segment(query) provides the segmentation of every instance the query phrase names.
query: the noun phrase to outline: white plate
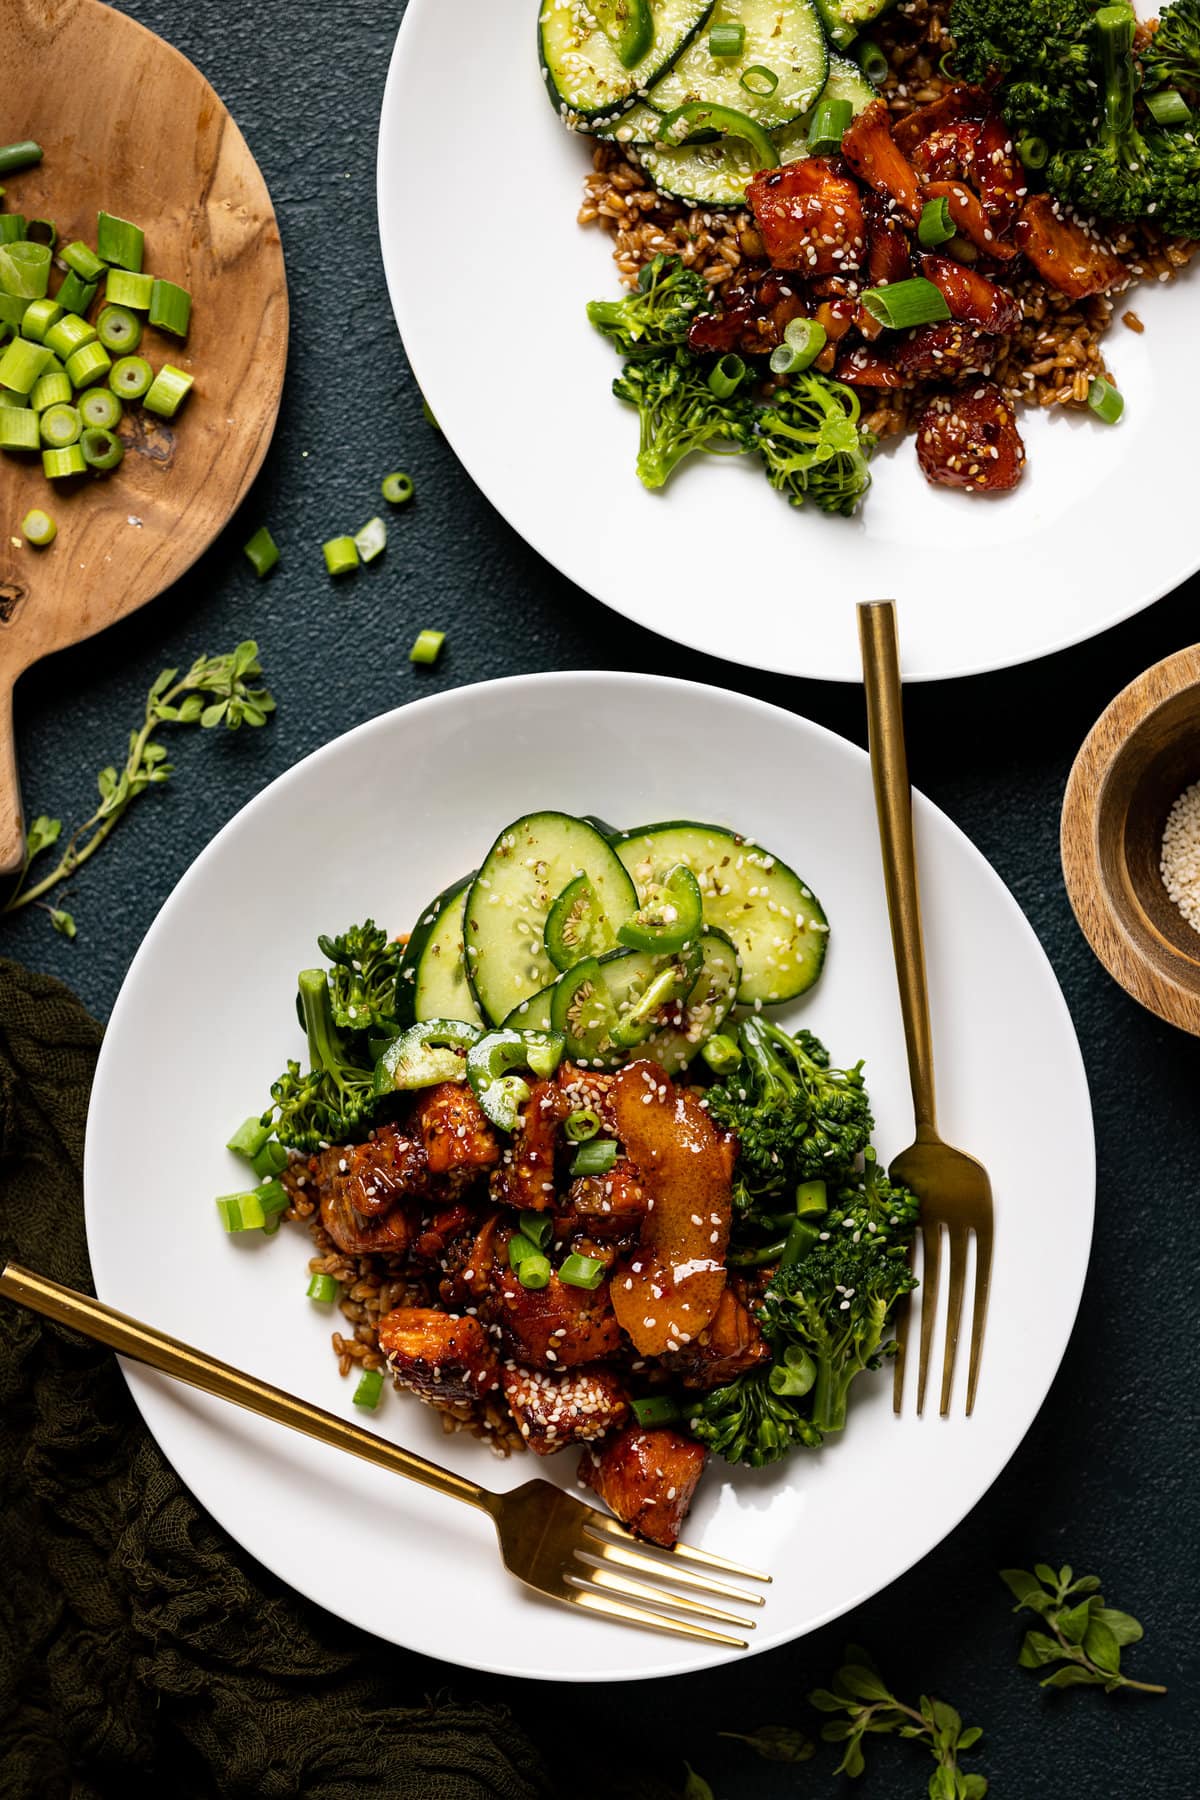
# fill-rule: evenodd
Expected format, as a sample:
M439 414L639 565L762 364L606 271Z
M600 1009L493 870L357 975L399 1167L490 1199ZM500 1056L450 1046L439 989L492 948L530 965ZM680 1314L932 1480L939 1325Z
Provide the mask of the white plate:
M163 908L132 964L103 1043L89 1114L85 1175L88 1240L99 1295L110 1303L349 1418L355 1414L328 1343L338 1317L306 1300L308 1236L290 1227L273 1239L224 1235L211 1201L244 1181L244 1167L221 1147L233 1126L259 1107L286 1057L304 1054L292 1007L296 971L317 959L315 936L367 915L405 929L431 895L471 867L507 819L543 805L598 813L620 825L691 815L736 825L795 863L823 899L834 931L825 977L797 1013L844 1058L865 1057L884 1155L907 1143L911 1124L867 760L858 748L786 712L716 689L630 675L574 673L495 682L420 701L356 729L307 759L256 797L203 852ZM984 1159L995 1185L998 1227L991 1317L976 1416L945 1421L891 1416L889 1378L863 1379L843 1443L758 1474L711 1465L686 1528L690 1539L776 1576L753 1648L779 1645L840 1614L897 1577L963 1519L1012 1455L1038 1410L1068 1340L1085 1274L1092 1225L1094 1140L1079 1047L1051 968L1013 899L969 841L929 803L917 803L944 1130ZM714 1653L580 1616L528 1595L502 1571L483 1515L132 1366L128 1380L150 1428L191 1490L237 1540L294 1587L375 1634L435 1657L521 1675L586 1681L661 1675L712 1665ZM473 1438L449 1438L420 1402L388 1392L376 1428L484 1482L507 1488L538 1472L571 1483L576 1457L497 1461Z
M692 458L662 493L646 492L635 477L637 416L610 393L620 361L584 317L587 300L620 293L607 232L575 225L590 144L563 131L546 99L535 50L535 0L408 0L383 100L378 161L378 200L383 256L395 315L420 388L466 470L512 527L567 577L620 613L685 645L726 659L800 676L858 681L854 602L888 596L904 603L906 680L942 678L1013 665L1095 635L1170 591L1200 566L1190 429L1200 407L1200 363L1192 341L1200 284L1196 269L1170 288L1139 288L1129 301L1147 324L1143 337L1115 325L1105 349L1128 406L1117 429L1087 418L1024 414L1030 466L1013 495L971 498L927 486L909 439L877 457L867 507L854 521L796 512L770 489L753 458ZM1155 519L1153 533L1125 529L1139 516Z

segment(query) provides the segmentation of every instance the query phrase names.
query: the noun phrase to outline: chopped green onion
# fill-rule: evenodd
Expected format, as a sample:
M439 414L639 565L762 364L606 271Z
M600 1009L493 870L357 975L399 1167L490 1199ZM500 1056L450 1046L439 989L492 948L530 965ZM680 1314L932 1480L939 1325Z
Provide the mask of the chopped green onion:
M26 220L24 215L16 214L0 214L0 246L23 240L26 228Z
M56 246L58 234L55 224L47 219L35 218L28 221L25 234L28 241L44 245L52 252Z
M774 93L779 83L778 74L765 65L757 64L746 68L739 77L739 84L749 93L756 97L765 98Z
M144 232L136 225L101 210L98 215L97 232L97 249L99 257L106 263L127 271L138 272L142 271L144 252Z
M47 448L42 451L43 472L48 480L67 479L86 474L87 466L80 444L76 443L64 448Z
M418 635L409 653L409 661L415 664L430 665L437 661L446 636L444 632L425 628Z
M739 1065L743 1058L743 1054L735 1039L729 1035L717 1033L702 1046L701 1055L704 1061L713 1073L719 1075L726 1074Z
M325 542L322 547L324 559L328 573L333 577L340 577L359 566L359 555L357 545L353 537L341 536Z
M803 318L790 321L786 329L784 342L772 351L769 363L771 371L778 375L794 373L809 367L821 353L827 341L827 335L823 326L816 319Z
M272 1229L272 1224L289 1203L287 1196L278 1182L270 1182L252 1190L217 1198L216 1204L226 1231L239 1232L254 1229ZM328 1281L331 1277L316 1277L308 1286L311 1295L315 1280ZM337 1284L333 1283L334 1293L330 1298L336 1297Z
M599 1259L572 1253L563 1262L559 1270L560 1281L569 1286L593 1291L599 1288L605 1277L607 1265Z
M842 138L853 117L853 108L851 102L845 99L822 100L814 111L808 134L808 148L813 155L828 155L840 149Z
M1088 404L1091 409L1104 423L1112 425L1117 423L1122 417L1125 405L1123 396L1118 389L1102 377L1093 377L1089 383L1088 396Z
M30 406L30 397L17 394L8 389L0 388L0 410L7 408L24 409Z
M786 1247L786 1238L782 1238L753 1249L745 1249L729 1252L726 1259L729 1267L738 1269L764 1267L779 1261Z
M401 470L386 475L381 485L381 492L384 499L391 504L398 506L406 504L412 499L414 492L414 485L410 476Z
M566 1120L564 1129L567 1139L574 1143L583 1143L596 1136L601 1127L600 1117L593 1108L581 1108L572 1112Z
M72 270L67 275L60 286L55 298L65 313L83 315L88 311L96 295L98 284L85 282Z
M52 543L57 533L56 523L50 514L41 509L31 509L24 517L21 528L23 535L29 543L37 547L46 547Z
M279 1175L287 1168L289 1160L287 1149L276 1140L270 1139L251 1159L251 1165L257 1175L263 1178L272 1178Z
M141 322L133 312L121 305L107 304L101 311L96 324L97 336L104 347L115 355L129 354L136 351L141 341L143 329Z
M1156 123L1161 127L1170 128L1189 125L1192 115L1190 110L1179 91L1173 88L1168 88L1146 96L1146 105Z
M768 1373L768 1387L777 1395L789 1397L802 1397L810 1391L816 1379L817 1371L815 1361L801 1345L791 1345L784 1351L782 1360L774 1363Z
M931 248L949 241L956 233L956 227L950 215L948 200L943 196L924 204L918 226L918 237L922 247Z
M353 536L361 560L366 564L374 560L385 550L387 539L387 526L380 517L376 516L371 519Z
M727 353L721 357L711 370L708 377L708 385L718 399L725 399L732 395L740 384L746 373L746 365L742 358L735 353Z
M710 29L708 41L709 53L713 58L736 57L741 56L744 48L745 32L744 24L740 21L721 23Z
M171 282L157 279L153 283L149 311L149 324L181 338L186 338L189 328L192 298L188 291Z
M279 561L279 551L266 525L257 530L243 547L244 553L249 560L259 578L264 578Z
M93 326L75 313L69 310L44 332L43 342L49 350L66 359L81 347L97 341L97 334Z
M571 1178L605 1175L611 1171L617 1160L618 1146L615 1140L595 1138L580 1145L570 1166Z
M439 424L423 395L422 396L422 408L423 416L427 424L433 429L440 432L441 429Z
M33 302L0 292L0 326L8 327L12 334L32 335L23 331L24 321Z
M43 443L53 449L61 449L79 441L82 430L82 421L78 410L70 404L54 404L41 413L39 420L39 431Z
M667 1426L675 1423L682 1417L677 1402L668 1394L657 1394L631 1400L631 1409L639 1425L646 1427Z
M32 342L44 343L45 332L60 320L63 314L63 309L55 299L41 298L30 303L25 310L21 323L21 334Z
M110 269L106 279L106 303L148 313L155 279L148 274L120 269Z
M51 360L50 350L21 338L14 338L0 355L0 385L21 394L29 394Z
M828 1209L827 1185L824 1180L817 1179L798 1184L796 1191L796 1216L804 1217L826 1213Z
M516 1271L520 1285L530 1290L540 1290L547 1286L551 1277L551 1266L547 1258L538 1251L521 1261Z
M508 1246L509 1267L517 1271L524 1260L541 1254L538 1244L519 1230L510 1238Z
M145 395L143 403L146 408L164 418L173 418L192 387L194 377L170 363L163 363Z
M373 1411L378 1405L382 1394L384 1382L384 1373L381 1369L363 1370L352 1397L353 1405Z
M114 395L123 400L138 400L147 392L153 382L153 371L149 361L139 356L128 356L118 360L109 374L109 386Z
M1023 166L1030 171L1036 171L1045 167L1049 156L1049 146L1044 138L1032 134L1021 137L1017 143L1017 154Z
M276 1218L288 1209L291 1203L290 1197L287 1191L279 1181L272 1179L262 1182L253 1192L267 1218Z
M103 345L97 341L83 345L66 358L66 371L74 387L79 390L105 378L111 370L112 360Z
M120 401L110 388L93 386L79 400L79 408L84 425L96 429L114 431L120 423L123 416L123 409Z
M28 408L0 405L0 449L30 451L40 449L38 415Z
M227 1142L225 1148L251 1162L271 1137L271 1126L263 1123L260 1117L253 1116L246 1119L235 1131Z
M48 245L20 241L0 246L0 290L11 296L28 301L45 298L48 291L51 267L51 255Z
M935 284L923 277L914 277L882 287L868 289L861 295L861 303L875 320L889 329L898 330L921 324L950 320L951 313L945 297Z
M889 70L888 58L879 46L867 40L862 46L859 55L859 65L864 76L876 88L881 85L887 77Z
M308 1298L320 1304L331 1304L338 1298L339 1284L333 1276L327 1273L314 1273L307 1285L306 1292Z
M35 165L41 162L43 153L41 147L31 139L20 142L0 146L0 174L11 174Z
M118 467L124 456L124 443L112 430L89 428L84 431L80 442L85 460L89 467L101 473L108 472Z
M519 1215L519 1233L540 1250L545 1250L553 1234L553 1221L548 1213L529 1210L522 1210Z
M48 371L40 377L30 395L30 404L35 412L41 413L54 406L70 404L73 392L69 378L62 371Z
M60 250L60 258L67 268L78 275L82 281L89 283L97 283L105 270L105 263L82 240L77 240Z

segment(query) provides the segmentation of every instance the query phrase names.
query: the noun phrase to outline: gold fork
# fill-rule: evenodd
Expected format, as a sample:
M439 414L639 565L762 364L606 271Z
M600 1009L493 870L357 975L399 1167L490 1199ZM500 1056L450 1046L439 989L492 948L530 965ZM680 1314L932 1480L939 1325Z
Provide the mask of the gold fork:
M892 1161L889 1173L920 1197L923 1257L917 1413L923 1412L938 1296L942 1228L949 1241L950 1275L940 1403L941 1416L948 1415L958 1341L971 1232L976 1240L974 1299L966 1404L968 1416L974 1408L988 1303L994 1234L991 1186L987 1171L976 1158L943 1142L937 1131L932 1040L908 771L904 739L896 617L892 601L860 603L858 613L869 727L869 740L893 950L899 990L916 1129L916 1141ZM906 1304L898 1318L893 1400L895 1413L901 1410L910 1308Z
M746 1608L762 1606L763 1596L712 1577L710 1570L768 1584L771 1578L681 1542L668 1552L635 1539L615 1520L540 1478L505 1494L493 1492L360 1427L205 1354L90 1297L11 1263L0 1270L0 1293L172 1377L481 1509L494 1520L504 1564L518 1580L552 1599L620 1621L727 1647L748 1648L744 1639L711 1629L702 1620L753 1630L754 1621L694 1596L713 1596ZM691 1591L676 1594L665 1583Z

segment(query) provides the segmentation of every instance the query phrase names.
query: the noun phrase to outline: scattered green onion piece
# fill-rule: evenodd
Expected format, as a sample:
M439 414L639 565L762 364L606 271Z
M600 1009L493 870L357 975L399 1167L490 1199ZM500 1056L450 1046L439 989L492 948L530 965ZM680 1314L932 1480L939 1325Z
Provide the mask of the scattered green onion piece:
M40 377L30 396L30 405L36 413L43 413L54 406L71 404L73 392L70 381L64 372L49 371Z
M79 349L97 340L97 333L91 324L71 310L65 310L62 316L51 326L46 329L42 340L47 349L66 359Z
M19 332L23 335L31 335L23 331L24 322L30 307L33 303L21 298L0 292L0 325L9 327L14 335Z
M782 1359L771 1367L768 1374L768 1385L772 1392L780 1396L801 1397L810 1391L816 1379L817 1370L814 1359L800 1345L791 1345L784 1351Z
M31 139L0 146L0 174L11 174L35 165L41 162L43 154L41 147Z
M782 1238L751 1250L747 1249L729 1252L726 1259L729 1267L738 1268L751 1268L762 1267L778 1262L786 1247L786 1238Z
M1188 125L1192 118L1191 112L1180 92L1173 88L1168 88L1146 96L1146 105L1155 121L1160 127L1171 128Z
M290 1207L291 1201L288 1192L278 1180L271 1179L261 1183L253 1192L267 1220L276 1219Z
M743 1054L735 1039L727 1034L717 1033L702 1046L701 1055L704 1061L714 1074L721 1075L728 1073L739 1065L743 1059Z
M192 301L188 291L171 282L157 279L153 283L149 311L149 324L184 339L188 333Z
M361 561L367 564L375 559L385 550L387 539L387 527L382 518L375 516L354 534L354 539Z
M950 215L948 200L943 196L924 204L918 226L918 237L922 247L931 248L949 241L956 233L956 227Z
M215 1203L226 1232L231 1233L258 1228L266 1221L250 1192L217 1197Z
M82 346L66 358L66 371L74 387L79 390L105 378L111 370L112 360L104 346L97 341Z
M660 119L657 131L657 141L676 147L687 137L698 131L713 131L722 136L731 136L745 141L752 153L756 168L771 168L779 166L779 152L771 138L754 119L737 109L703 101L690 101L676 108Z
M810 366L822 352L828 339L825 330L818 320L805 318L791 321L785 330L785 342L772 351L769 363L772 374L783 375L798 372Z
M20 240L0 247L0 290L9 295L27 301L45 298L48 291L51 268L51 255L49 246Z
M136 225L101 210L98 214L97 231L97 251L100 259L125 271L138 272L142 271L144 252L144 232Z
M796 1214L800 1217L809 1217L825 1213L828 1209L827 1185L824 1180L817 1179L798 1184L796 1191Z
M155 279L150 275L118 268L109 270L106 279L106 303L120 306L142 312L149 312Z
M745 25L739 21L718 24L709 31L708 46L710 55L714 58L737 57L743 54L745 35Z
M862 44L859 54L859 65L864 76L870 84L878 88L887 77L889 70L888 58L878 45L868 40Z
M163 363L145 395L143 403L146 409L166 418L173 418L193 386L194 378L174 365Z
M30 396L20 395L7 389L0 388L0 410L8 408L17 409L24 409L30 407Z
M80 445L76 443L64 448L47 448L42 451L43 472L48 480L68 479L85 474L88 468Z
M1017 154L1023 166L1030 171L1037 171L1045 167L1049 156L1049 146L1045 139L1039 136L1030 134L1020 138L1017 143Z
M271 1137L271 1127L263 1123L260 1117L253 1116L246 1119L235 1131L227 1142L225 1148L251 1162Z
M338 1298L339 1284L329 1273L314 1273L308 1283L306 1293L308 1298L320 1304L331 1304Z
M21 338L14 338L0 355L0 385L21 394L29 395L52 358L50 350Z
M441 428L427 401L422 394L422 408L423 416L427 424L433 429L440 432Z
M386 475L381 484L381 492L384 499L390 504L398 506L406 504L412 499L414 492L414 485L410 476L401 470Z
M818 1241L819 1234L818 1227L805 1219L796 1218L790 1226L779 1261L781 1270L794 1266Z
M881 287L868 289L861 295L861 303L875 320L889 329L899 330L918 325L948 320L952 315L944 295L932 282L923 277L915 277Z
M24 215L16 214L0 214L0 246L23 240L26 228L26 219Z
M114 395L123 400L137 400L147 393L153 381L153 371L149 361L139 356L129 356L118 359L109 375L109 386Z
M563 1262L558 1272L560 1281L566 1285L591 1291L597 1290L605 1278L606 1266L602 1260L572 1252Z
M95 298L98 288L98 283L85 283L74 271L70 271L64 279L55 297L65 313L82 315L87 312Z
M272 1138L251 1159L251 1165L257 1175L263 1178L273 1178L282 1173L288 1166L289 1159L286 1147Z
M325 542L322 547L326 568L331 577L340 577L358 567L360 560L357 545L354 538L349 536L341 536Z
M352 1401L355 1406L370 1410L376 1409L382 1395L384 1383L384 1373L381 1369L363 1370L354 1391Z
M601 1128L600 1116L591 1108L581 1108L572 1112L567 1118L564 1128L567 1139L575 1144L583 1143L595 1137Z
M446 636L444 632L425 628L418 635L409 653L409 661L415 664L431 665L437 661Z
M279 551L266 525L257 530L243 547L243 551L260 579L265 577L279 561Z
M97 283L105 270L105 264L85 242L77 240L60 250L60 260L83 281L89 283Z
M1088 404L1092 411L1106 424L1115 425L1122 417L1125 407L1124 398L1118 389L1102 377L1093 377L1089 383L1088 396Z
M46 331L54 326L63 315L63 309L56 300L44 297L30 303L25 310L21 323L21 334L32 342L43 343Z
M120 401L109 387L93 386L84 393L78 403L84 426L107 431L115 431L123 416L123 409Z
M31 509L22 520L21 530L26 540L36 547L42 548L51 545L56 535L58 527L50 514L41 509Z
M48 219L34 218L27 221L26 240L46 246L52 253L56 246L58 234L55 224Z
M39 431L43 443L53 449L62 449L79 441L82 431L82 421L78 410L72 405L59 403L51 406L39 415Z
M142 338L143 327L141 322L133 312L120 305L106 304L100 313L96 323L97 336L104 347L115 355L131 354L137 350Z
M631 1409L638 1424L646 1428L672 1425L682 1417L678 1404L669 1394L658 1394L631 1400Z
M529 1241L536 1249L544 1251L553 1236L553 1221L548 1213L526 1210L519 1212L519 1234Z
M124 444L116 434L106 429L89 428L84 430L80 442L84 457L89 467L101 473L106 473L118 467L124 456Z
M530 1257L540 1255L539 1245L519 1231L509 1239L508 1250L509 1267L519 1271L520 1264Z
M820 101L814 112L808 134L808 148L813 155L828 155L840 149L842 138L853 117L852 103L844 98Z
M757 64L746 68L739 78L739 83L747 92L756 97L766 98L774 93L779 83L779 78L777 73L765 65Z
M5 405L0 408L0 449L16 451L32 451L40 448L38 415L28 408Z
M528 1290L539 1290L545 1288L550 1281L552 1270L548 1259L541 1253L535 1251L532 1255L525 1257L520 1263L516 1271L520 1284Z
M617 1162L618 1146L615 1140L595 1138L580 1145L570 1165L571 1178L605 1175L611 1171Z
M735 353L727 353L721 357L709 373L708 382L710 389L718 399L725 399L731 396L740 384L746 373L746 365L742 358Z

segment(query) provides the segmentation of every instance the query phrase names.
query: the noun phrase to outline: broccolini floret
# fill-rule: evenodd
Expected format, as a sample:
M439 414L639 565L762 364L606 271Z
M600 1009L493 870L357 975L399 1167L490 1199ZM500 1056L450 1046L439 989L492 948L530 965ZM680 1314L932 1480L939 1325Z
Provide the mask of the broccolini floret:
M705 1393L692 1404L688 1425L691 1435L730 1462L746 1464L757 1469L779 1460L798 1447L819 1447L823 1437L802 1409L803 1403L776 1393L770 1384L771 1369L759 1367L740 1376L735 1381Z
M334 1023L342 1030L361 1031L395 1030L397 976L403 949L369 918L361 925L352 925L343 934L332 938L321 934L317 944L332 965L328 977Z
M722 400L711 389L704 366L685 352L628 361L613 385L613 394L638 408L641 425L637 472L644 486L653 489L662 487L680 461L692 451L731 454L745 453L750 444L748 410L735 394Z
M877 439L860 428L860 401L853 389L810 370L792 377L788 386L777 391L768 404L755 410L755 446L763 460L769 482L796 507L810 502L826 513L850 515L857 509L872 483L867 462Z
M303 971L299 977L299 998L308 1041L309 1071L303 1074L298 1063L291 1061L271 1089L273 1107L263 1115L264 1123L272 1123L281 1143L308 1152L364 1134L378 1101L374 1091L374 1066L358 1060L335 1025L328 980L323 969Z
M1057 141L1087 139L1099 122L1093 74L1091 33L1093 9L1085 0L954 0L951 24L955 44L954 67L959 76L982 85L993 75L1000 75L1002 108L1009 125Z
M693 315L706 297L706 288L701 276L685 267L679 258L658 254L640 269L636 290L615 301L592 301L586 309L590 322L611 339L621 354L627 358L658 354L685 341Z
M1172 85L1200 94L1200 0L1175 0L1161 10L1157 29L1145 53L1144 70L1146 85L1151 88Z

